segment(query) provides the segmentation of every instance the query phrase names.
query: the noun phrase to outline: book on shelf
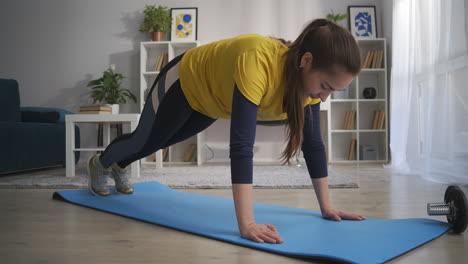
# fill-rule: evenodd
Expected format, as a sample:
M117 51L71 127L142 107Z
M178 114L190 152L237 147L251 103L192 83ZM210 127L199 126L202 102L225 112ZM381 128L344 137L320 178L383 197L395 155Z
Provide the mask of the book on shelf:
M383 54L383 50L378 50L380 51L376 51L376 55L375 60L373 64L372 68L382 68L382 62Z
M379 111L374 111L374 115L372 129L377 129L377 124L379 117L380 113L379 115Z
M371 50L367 51L365 58L363 62L363 68L382 68L382 64L383 60L384 52L383 50Z
M155 72L159 72L162 61L162 55L161 53L158 57L158 58L155 64L154 69Z
M183 160L184 162L188 162L192 161L193 158L196 150L197 146L196 144L190 144L187 148L185 152Z
M162 155L163 161L168 161L168 156L169 148L167 147L168 148L164 148L163 151Z
M355 129L354 128L355 120L356 112L354 111L352 111L350 115L351 115L351 119L349 123L349 130Z
M157 61L155 64L154 71L157 72L161 71L161 70L168 62L168 53L163 53L159 54Z
M364 68L368 68L369 63L372 52L370 51L369 50L366 54L365 58L362 64L363 69Z
M384 122L385 118L385 112L382 110L376 110L378 111L374 111L374 116L372 129L374 129L378 130L383 129Z
M385 113L382 109L380 112L380 115L378 125L378 129L383 129L385 117Z
M164 53L163 62L161 68L162 69L165 65L166 67L166 63L167 65L169 61L168 60L168 53Z
M352 130L354 127L354 121L356 113L355 111L348 111L345 116L344 127L345 130Z
M353 160L355 159L354 156L355 151L356 147L356 139L353 139L351 142L349 150L348 159L349 160Z
M343 129L345 129L346 131L349 120L349 112L346 112L345 117L344 123L343 125Z
M377 57L377 61L374 68L383 68L382 61L383 63L383 50L379 50L378 56Z

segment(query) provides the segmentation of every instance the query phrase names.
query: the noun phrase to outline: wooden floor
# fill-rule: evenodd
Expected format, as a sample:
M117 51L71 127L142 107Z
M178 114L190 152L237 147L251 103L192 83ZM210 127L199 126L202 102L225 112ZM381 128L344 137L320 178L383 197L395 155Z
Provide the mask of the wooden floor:
M328 263L324 261L313 261L290 258L217 241L118 216L113 215L51 199L54 190L42 189L0 189L0 263L115 263L198 263L202 264L215 263L237 263L241 264L258 263ZM426 217L426 203L442 201L446 185L429 182L416 176L403 176L374 165L356 167L342 166L333 168L357 180L360 185L360 189L331 189L332 203L336 209L345 210L375 218L415 218ZM387 263L468 263L468 235L455 235L450 232L435 240ZM318 205L312 189L256 189L255 193L256 201L260 202L318 210ZM231 197L230 189L192 190L186 191L224 197ZM431 217L440 220L445 220L444 217Z

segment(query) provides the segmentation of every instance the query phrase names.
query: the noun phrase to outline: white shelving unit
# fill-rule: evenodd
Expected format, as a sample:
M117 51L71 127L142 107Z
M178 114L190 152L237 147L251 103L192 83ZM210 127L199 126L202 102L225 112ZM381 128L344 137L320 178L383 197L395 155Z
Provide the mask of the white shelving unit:
M373 69L369 68L363 68L361 72L345 91L341 93L335 93L330 100L330 105L328 113L328 143L329 147L328 156L329 163L350 163L371 162L384 163L388 162L388 135L387 74L386 40L382 38L376 39L357 39L362 55L362 61L364 62L367 52L371 50L384 50L382 67ZM375 111L384 110L384 122L382 129L373 129L373 123ZM344 123L347 111L354 111L356 112L352 129L348 130L344 130ZM372 87L376 89L376 97L373 99L366 99L363 95L363 90L367 87ZM349 160L350 147L352 140L356 140L355 148L353 150L353 158Z
M141 42L140 47L140 90L139 92L140 114L143 109L148 92L159 73L154 70L159 58L160 54L167 53L169 61L181 54L192 48L199 46L199 41L185 42L161 41L154 42ZM168 153L168 161L163 162L162 155L162 151L158 151L154 156L154 154L141 160L141 164L150 164L160 168L164 165L175 165L198 164L202 164L202 159L197 157L202 157L200 147L197 147L197 152L194 159L194 162L183 162L184 153L190 144L197 144L197 146L201 146L200 141L203 137L203 133L200 134L170 147ZM155 156L156 161L152 161ZM166 87L167 90L170 87Z

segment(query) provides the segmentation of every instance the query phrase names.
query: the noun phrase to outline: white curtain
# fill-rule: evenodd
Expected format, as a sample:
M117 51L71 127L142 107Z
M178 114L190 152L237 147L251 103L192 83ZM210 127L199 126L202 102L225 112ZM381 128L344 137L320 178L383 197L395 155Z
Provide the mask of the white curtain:
M453 184L468 184L468 64L465 4L463 0L394 0L393 5L392 67L390 97L390 145L392 161L391 167L403 173L417 174L432 181Z

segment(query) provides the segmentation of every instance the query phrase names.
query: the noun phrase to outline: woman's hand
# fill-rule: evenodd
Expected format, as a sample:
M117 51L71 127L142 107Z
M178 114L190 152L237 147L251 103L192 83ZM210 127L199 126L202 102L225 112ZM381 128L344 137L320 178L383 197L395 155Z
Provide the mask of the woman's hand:
M256 242L262 243L266 242L269 243L282 243L283 239L279 235L276 228L272 225L268 224L256 224L254 217L253 200L253 196L252 192L253 188L252 184L233 184L232 187L236 212L238 223L240 233L242 237Z
M328 209L322 210L322 217L326 219L337 221L346 220L365 220L365 217L358 215L345 212L336 210L334 210L330 208L331 209Z
M322 177L324 178L312 179L313 185L318 199L322 214L322 217L326 219L338 221L345 220L365 220L365 217L358 215L345 212L331 209L329 197L328 177Z
M240 229L241 235L244 238L251 240L255 242L264 243L264 242L273 244L278 243L282 243L283 240L278 233L276 227L270 224L258 224L252 223L247 226Z

